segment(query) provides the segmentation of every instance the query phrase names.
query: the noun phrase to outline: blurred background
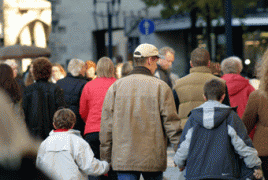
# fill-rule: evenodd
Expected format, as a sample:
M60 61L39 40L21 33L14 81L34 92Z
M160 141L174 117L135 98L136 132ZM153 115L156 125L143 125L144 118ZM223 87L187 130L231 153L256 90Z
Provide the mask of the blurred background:
M242 74L250 78L254 77L254 70L268 44L268 0L170 0L79 0L75 1L71 0L0 0L0 59L15 59L20 65L20 75L25 71L33 58L40 56L48 56L52 62L61 63L65 68L71 58L96 61L103 56L110 56L115 63L116 57L121 56L124 62L132 59L132 53L139 43L153 43L156 47L171 46L176 52L172 70L181 77L188 74L190 52L197 47L203 47L210 51L212 62L221 62L225 57L233 55L238 56L243 59L244 67ZM20 47L25 45L31 49ZM9 57L8 53L14 55Z

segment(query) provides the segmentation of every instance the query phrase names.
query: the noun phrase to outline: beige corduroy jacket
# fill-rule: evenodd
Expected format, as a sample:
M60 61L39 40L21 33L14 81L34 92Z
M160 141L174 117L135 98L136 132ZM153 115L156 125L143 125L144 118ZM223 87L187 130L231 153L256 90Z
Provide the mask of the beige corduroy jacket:
M110 162L114 171L139 171L150 172L165 171L167 164L167 137L169 138L171 143L177 145L179 141L180 123L176 110L172 91L168 85L163 81L155 77L153 77L148 69L144 67L135 67L131 74L123 78L116 81L109 89L106 95L103 106L101 122L100 139L101 143L100 150L101 159Z
M213 75L208 67L204 66L200 66L198 67L194 67L190 69L190 74L177 80L173 89L175 90L178 96L180 104L179 103L178 112L180 120L183 128L188 118L188 116L191 110L199 106L205 102L203 95L204 93L203 88L206 82L206 81L210 80L214 78L219 80L225 83L226 82L222 79Z

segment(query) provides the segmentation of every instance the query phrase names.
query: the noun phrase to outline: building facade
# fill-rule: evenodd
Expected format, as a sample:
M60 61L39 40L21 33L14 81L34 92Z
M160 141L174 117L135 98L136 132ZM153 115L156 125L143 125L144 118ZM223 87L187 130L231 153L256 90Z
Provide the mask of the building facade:
M0 1L1 11L0 15L1 25L1 37L0 35L1 42L1 46L9 46L17 44L24 45L32 46L32 45L43 48L47 48L51 26L51 6L50 2L43 0L3 0ZM31 61L26 59L22 61L19 61L23 67L23 71Z

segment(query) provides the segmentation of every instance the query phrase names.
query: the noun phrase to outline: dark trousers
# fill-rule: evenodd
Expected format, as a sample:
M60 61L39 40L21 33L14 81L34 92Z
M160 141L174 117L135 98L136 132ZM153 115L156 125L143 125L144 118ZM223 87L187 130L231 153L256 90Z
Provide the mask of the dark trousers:
M145 179L143 180L163 180L163 172L146 172L130 171L117 171L118 179L119 180L139 180L142 173L143 178Z
M100 159L100 145L99 136L99 132L92 132L94 133L89 133L84 136L84 138L89 144L93 152L95 157L98 159Z
M94 133L89 133L84 136L84 139L88 142L91 147L92 151L93 151L94 155L95 158L100 159L100 145L99 136L99 132L92 132ZM108 173L108 177L103 176L97 177L93 176L89 176L89 180L107 180L105 179L113 180L117 180L117 174L112 170L111 169Z
M268 157L266 156L260 156L260 158L262 162L262 168L264 175L265 179L268 180Z
M98 159L100 159L100 145L99 136L99 132L92 132L94 133L89 133L84 136L84 138L89 144L94 154L94 157ZM89 176L89 180L99 180L102 178L94 176Z

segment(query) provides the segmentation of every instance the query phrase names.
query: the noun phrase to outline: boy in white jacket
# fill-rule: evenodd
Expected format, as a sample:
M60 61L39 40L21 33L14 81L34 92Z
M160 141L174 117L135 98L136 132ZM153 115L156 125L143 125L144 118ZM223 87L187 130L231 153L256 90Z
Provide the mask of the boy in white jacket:
M44 140L39 148L37 157L36 164L39 169L43 171L53 179L70 180L72 179L87 180L89 175L100 176L98 175L106 174L109 170L109 164L105 161L101 161L95 158L90 146L81 136L79 131L71 129L74 127L76 121L76 117L74 113L69 109L60 109L54 114L53 121L53 125L55 129L51 131L48 137Z

